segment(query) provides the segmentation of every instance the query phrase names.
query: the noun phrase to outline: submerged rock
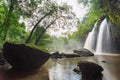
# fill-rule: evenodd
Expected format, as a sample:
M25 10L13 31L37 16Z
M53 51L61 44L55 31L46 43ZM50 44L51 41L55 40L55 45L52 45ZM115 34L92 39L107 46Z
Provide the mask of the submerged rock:
M78 50L73 50L73 52L78 54L80 56L86 56L84 57L89 56L94 56L94 54L90 51L86 49L82 49Z
M93 79L98 80L95 78L101 78L102 74L101 72L103 71L103 68L97 64L92 62L82 61L84 62L79 62L78 65L80 73L81 71L82 77L83 79L81 80L95 80Z
M103 60L103 61L100 62L106 63L107 62Z
M35 69L40 67L49 59L50 55L51 54L49 54L37 49L34 49L23 44L15 44L6 42L3 46L3 52L4 58L5 58L7 62L11 64L13 69L23 71L27 71Z
M78 74L80 74L80 70L79 67L77 67L72 70Z

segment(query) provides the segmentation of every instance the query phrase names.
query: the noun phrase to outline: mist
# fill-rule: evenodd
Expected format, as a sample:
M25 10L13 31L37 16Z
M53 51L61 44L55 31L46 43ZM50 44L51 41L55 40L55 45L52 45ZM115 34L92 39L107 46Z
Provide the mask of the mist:
M78 50L83 48L84 42L83 44L82 40L78 39L80 40L76 39L71 39L63 37L58 37L60 38L55 37L52 39L52 43L48 45L48 50L52 53L57 51L61 53L70 54L74 53L73 52L73 50Z

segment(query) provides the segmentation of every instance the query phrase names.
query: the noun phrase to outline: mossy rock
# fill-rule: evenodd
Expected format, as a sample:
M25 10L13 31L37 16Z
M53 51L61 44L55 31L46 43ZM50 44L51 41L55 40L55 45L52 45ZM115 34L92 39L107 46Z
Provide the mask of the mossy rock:
M15 44L6 42L3 46L3 52L4 58L5 58L7 62L11 64L13 69L21 71L28 71L36 69L40 67L49 59L50 55L50 54L34 48L32 48L23 44Z
M82 49L78 50L73 50L73 52L79 54L79 56L86 56L84 57L89 56L94 56L94 54L90 51L86 49Z

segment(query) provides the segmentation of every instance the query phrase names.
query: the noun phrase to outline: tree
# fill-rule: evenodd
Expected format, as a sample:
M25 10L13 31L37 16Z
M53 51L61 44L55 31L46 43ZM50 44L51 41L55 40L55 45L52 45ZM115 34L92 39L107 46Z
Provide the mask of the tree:
M36 45L38 43L42 36L49 27L53 24L54 24L54 23L57 19L58 18L54 19L51 23L46 26L46 27L41 33L38 38L38 40L37 38L34 44Z
M0 26L2 27L0 31L0 33L1 35L3 31L4 34L3 35L3 40L6 40L7 35L10 25L10 19L12 15L12 13L14 9L14 1L12 0L10 0L9 8L7 12L6 17L4 20L3 24Z
M21 42L21 40L23 37L23 35L25 39L26 34L25 27L24 23L19 23L20 14L19 13L17 5L17 1L15 0L16 1L12 0L2 0L1 2L0 0L1 5L0 3L0 33L1 43L3 43L5 41L16 41ZM22 42L24 42L23 40Z
M43 34L42 35L40 40L37 44L37 46L41 47L42 49L45 48L43 49L47 48L47 45L51 43L52 43L51 38L51 36L49 34L45 33ZM37 27L34 33L33 34L32 38L31 39L31 43L33 43L37 40L39 36L37 35L41 34L41 32L45 30L44 27L39 27L41 26Z
M49 0L45 1L41 1L43 2L37 4L33 7L32 5L32 7L28 5L27 6L28 2L27 1L24 5L23 3L18 4L24 6L24 10L23 7L20 7L22 11L23 10L24 13L29 13L29 12L31 13L27 16L24 15L24 19L29 23L27 26L32 26L27 28L29 29L33 29L30 31L30 34L26 41L26 43L29 43L33 34L35 30L39 25L44 27L45 29L45 26L49 25L54 18L62 17L58 19L57 18L56 24L59 20L59 22L62 21L62 25L61 28L63 27L64 29L65 25L69 27L71 26L69 25L73 25L70 23L74 23L72 21L75 16L72 12L72 9L67 4L59 5L54 1ZM54 25L54 28L59 27L55 25L55 24L51 26L53 28ZM35 43L39 41L39 38ZM28 4L32 4L31 2ZM65 15L68 14L67 16ZM59 25L61 25L60 23Z

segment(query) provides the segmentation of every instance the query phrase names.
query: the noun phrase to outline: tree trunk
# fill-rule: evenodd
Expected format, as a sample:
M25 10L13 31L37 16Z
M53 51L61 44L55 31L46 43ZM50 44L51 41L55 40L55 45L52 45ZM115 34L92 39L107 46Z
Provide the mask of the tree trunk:
M38 38L35 42L34 44L37 45L42 36L49 27L59 18L57 18L55 19L48 25L46 27L41 33Z
M52 12L50 10L50 12L44 15L34 26L31 32L30 33L29 37L27 38L26 43L29 43L31 38L34 31L42 20L46 17Z

